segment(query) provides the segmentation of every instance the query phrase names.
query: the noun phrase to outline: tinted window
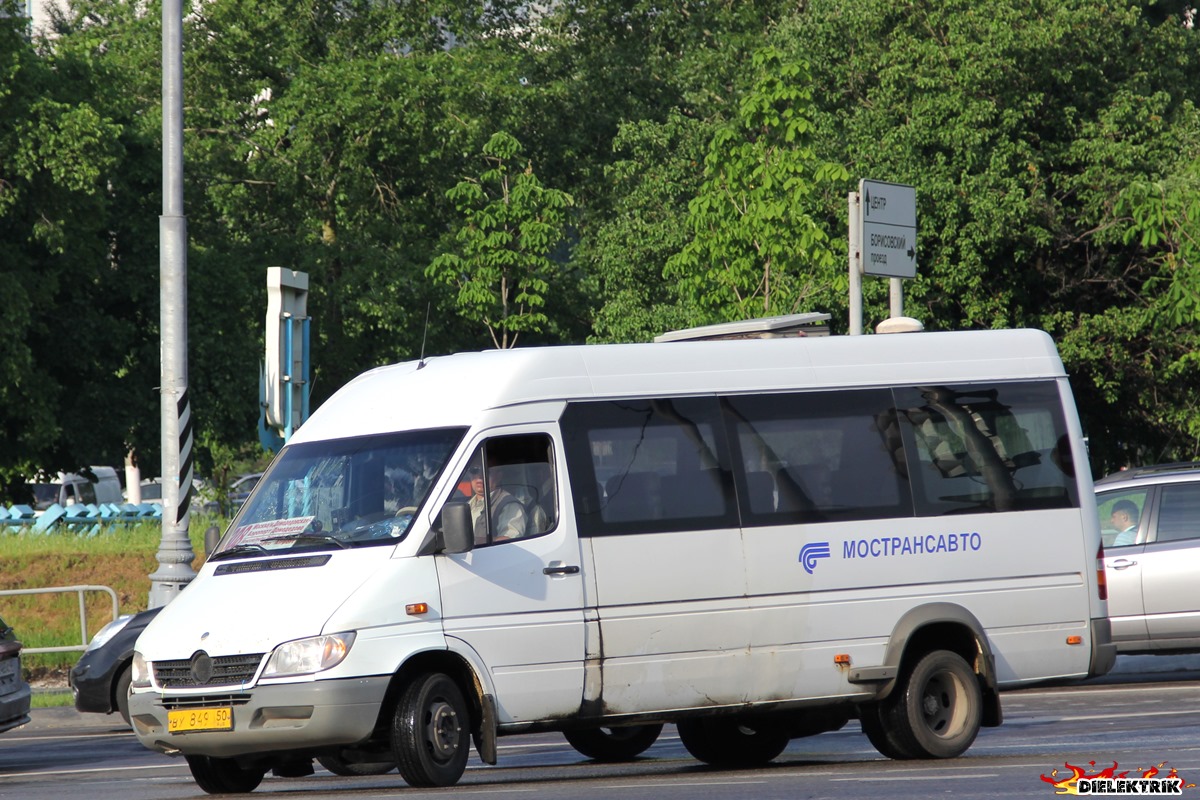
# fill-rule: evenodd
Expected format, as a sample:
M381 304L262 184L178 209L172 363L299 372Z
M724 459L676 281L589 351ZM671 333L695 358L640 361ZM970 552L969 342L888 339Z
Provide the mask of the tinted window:
M699 529L737 526L731 480L715 397L569 403L562 422L578 525L582 535Z
M903 450L891 425L892 395L886 390L859 390L732 397L722 401L733 431L732 438L741 468L738 478L744 525L765 525L792 522L884 518L912 515L911 497L903 465Z
M1200 484L1191 483L1166 484L1161 487L1157 526L1156 542L1171 541L1196 538L1200 537Z
M894 420L904 440L910 464L910 476L918 515L929 515L1078 507L1079 501L1057 386L1054 382L983 385L934 386L895 389L896 405Z

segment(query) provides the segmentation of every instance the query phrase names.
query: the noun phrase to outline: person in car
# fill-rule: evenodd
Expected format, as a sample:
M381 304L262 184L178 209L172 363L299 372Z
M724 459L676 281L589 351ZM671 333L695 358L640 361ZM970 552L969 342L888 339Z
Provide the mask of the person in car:
M1113 504L1110 517L1112 525L1119 532L1111 544L1115 546L1134 544L1137 534L1139 514L1138 508L1132 501L1124 499L1118 501Z
M491 487L487 503L484 499L484 479L482 467L473 464L467 471L472 487L472 495L469 501L472 517L476 543L487 542L487 516L484 512L485 508L490 509L493 542L523 537L527 529L527 518L524 505L501 485L498 478L496 469L489 470L488 477Z

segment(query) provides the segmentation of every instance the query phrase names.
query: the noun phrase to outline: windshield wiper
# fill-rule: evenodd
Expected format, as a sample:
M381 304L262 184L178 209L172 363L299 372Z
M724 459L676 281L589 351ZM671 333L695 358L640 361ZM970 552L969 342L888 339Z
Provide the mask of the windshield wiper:
M288 541L292 541L294 545L304 542L315 545L322 544L330 544L335 545L340 549L346 549L350 546L341 540L333 536L321 533L300 533L302 534L273 537L264 540L271 542Z
M213 555L206 560L211 561L217 561L235 557L266 554L268 551L260 545L256 544L240 544L229 549Z

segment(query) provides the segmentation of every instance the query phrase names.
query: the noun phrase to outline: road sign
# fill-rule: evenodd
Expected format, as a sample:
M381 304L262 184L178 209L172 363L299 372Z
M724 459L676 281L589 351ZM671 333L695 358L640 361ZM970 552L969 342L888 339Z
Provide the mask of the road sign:
M861 229L862 269L865 274L901 278L913 278L916 274L916 249L917 239L915 189L911 186L863 179L859 184L859 193L861 200Z

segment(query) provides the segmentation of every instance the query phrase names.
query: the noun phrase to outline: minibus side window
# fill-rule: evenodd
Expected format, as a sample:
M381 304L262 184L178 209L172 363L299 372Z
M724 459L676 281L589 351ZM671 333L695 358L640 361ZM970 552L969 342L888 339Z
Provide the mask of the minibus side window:
M888 390L847 390L724 397L722 403L733 432L731 437L741 469L737 475L743 525L749 526L912 516L911 498L899 443L885 426L893 400Z
M1048 381L974 385L927 386L895 389L895 419L907 449L917 511L920 516L1079 507L1079 499L1057 384Z
M729 458L715 397L699 398L637 399L601 402L569 403L561 421L578 526L582 536L597 535L698 530L737 526L737 520Z
M558 519L558 506L552 442L548 435L541 433L494 437L487 440L478 447L458 479L455 492L448 501L470 504L476 547L540 535L555 529Z

